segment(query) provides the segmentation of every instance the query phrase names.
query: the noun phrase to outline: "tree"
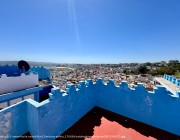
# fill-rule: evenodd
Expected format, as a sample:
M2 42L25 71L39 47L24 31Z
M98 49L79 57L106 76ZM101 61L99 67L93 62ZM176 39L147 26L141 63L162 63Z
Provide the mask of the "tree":
M138 73L143 74L147 74L148 70L149 71L146 66L141 66L137 69Z
M179 64L180 64L178 60L170 60L168 64L170 67L175 67Z
M158 75L158 71L156 70L152 70L148 72L149 74L154 75L152 76Z
M149 62L146 62L145 65L147 66L151 66L153 65Z

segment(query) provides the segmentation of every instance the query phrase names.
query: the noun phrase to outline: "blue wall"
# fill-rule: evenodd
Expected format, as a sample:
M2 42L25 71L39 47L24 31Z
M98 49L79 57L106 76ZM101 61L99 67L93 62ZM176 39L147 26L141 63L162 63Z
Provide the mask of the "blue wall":
M34 136L37 135L44 136L42 135L51 136L58 136L61 134L71 126L95 106L97 106L119 114L150 125L172 133L180 136L180 120L179 122L180 114L180 99L176 97L171 97L172 94L163 87L158 85L153 92L147 92L145 88L142 84L139 84L133 89L128 88L127 82L122 82L119 86L115 86L113 81L111 80L105 85L102 79L98 79L95 84L90 80L84 82L80 82L77 89L73 84L67 86L66 92L60 91L60 89L52 89L50 94L50 98L40 103L37 102L31 99L26 100L26 103L22 102L17 105L12 107L17 109L10 109L11 107L0 111L1 118L0 119L0 131L1 129L4 135L16 135L24 133L28 131ZM16 118L12 117L7 119L6 122L12 123L13 127L6 128L5 126L3 117L4 118L8 112L16 114ZM25 122L24 124L20 124L21 117ZM16 132L11 133L14 127ZM26 115L21 112L25 110ZM39 139L41 138L35 137L33 139Z
M40 80L45 79L50 79L50 71L47 69L43 67L34 67L34 66L30 68L29 73L31 72L35 73L39 73L38 74Z
M5 66L0 66L0 75L2 74L6 74L8 76L19 76L21 75L21 71L18 67L18 66L13 65L11 66L7 65ZM39 77L40 80L45 79L50 79L50 71L47 69L43 67L33 67L35 66L31 67L29 71L25 73L28 74L31 72L34 73L37 73Z
M8 76L20 76L21 74L21 72L19 68L17 68L19 67L14 65L10 66L6 65L7 66L0 66L0 75L5 74Z
M40 92L39 90L39 94L40 102L44 100L49 98L49 93L52 91L50 90L54 87L51 85L47 86L43 86L43 88Z
M0 136L7 136L7 138L0 138L3 139L16 139L16 137L10 137L13 136L20 136L27 132L28 131L27 110L27 102L25 101L23 101L17 104L7 108L3 111L0 111Z
M180 114L180 99L178 98L171 97L172 94L163 87L161 86L157 86L154 90L153 92L148 92L142 84L138 84L135 89L129 89L127 84L126 82L122 82L119 87L115 86L113 81L109 81L108 85L104 85L102 80L99 80L97 86L96 84L97 98L98 100L96 106L100 107L119 114L150 125L178 135L180 135L180 120L179 122Z

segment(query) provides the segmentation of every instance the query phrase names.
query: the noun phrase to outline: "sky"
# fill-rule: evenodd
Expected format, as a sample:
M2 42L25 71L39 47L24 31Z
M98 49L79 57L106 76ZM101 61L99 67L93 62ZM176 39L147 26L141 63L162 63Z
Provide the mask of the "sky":
M0 60L4 61L9 60L22 60L44 62L69 63L107 63L146 62L155 62L164 60L166 61L174 59L180 60L180 0L0 0Z

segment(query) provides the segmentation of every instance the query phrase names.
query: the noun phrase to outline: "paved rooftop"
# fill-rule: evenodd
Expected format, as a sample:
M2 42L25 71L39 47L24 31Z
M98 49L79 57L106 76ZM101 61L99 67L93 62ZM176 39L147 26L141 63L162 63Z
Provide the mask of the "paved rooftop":
M162 130L156 128L128 118L111 112L97 107L93 109L83 117L76 123L60 136L56 139L66 140L70 139L75 140L91 140L89 139L96 140L115 140L119 139L130 140L180 140L180 136L177 136ZM27 133L23 136L28 136L29 138L22 137L17 139L18 140L24 139L25 140L33 140L30 133Z
M161 77L155 77L155 80L168 89L169 91L175 95L176 95L176 91L180 90L180 88L174 84L167 80Z
M86 140L91 140L89 139L96 140L102 140L106 139L111 140L119 139L132 140L157 140L155 139L162 140L180 140L180 137L164 131L139 122L133 120L126 117L121 116L103 109L99 108L96 107L88 113L81 119L75 124L60 136L58 139L65 139Z

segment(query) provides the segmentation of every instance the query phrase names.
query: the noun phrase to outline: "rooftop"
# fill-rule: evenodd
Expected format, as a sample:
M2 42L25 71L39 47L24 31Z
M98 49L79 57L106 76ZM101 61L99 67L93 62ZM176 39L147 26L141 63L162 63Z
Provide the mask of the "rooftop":
M61 135L58 139L64 139L72 137L76 137L77 140L83 140L83 139L87 140L91 139L95 140L110 139L120 139L131 140L135 139L144 140L179 140L180 138L180 137L177 136L162 130L156 128L137 121L128 118L109 111L103 109L98 107L95 107L83 117L76 123ZM82 138L78 138L78 136L82 136Z
M94 140L111 139L109 140L118 139L122 139L131 140L137 138L135 139L146 140L179 140L180 138L180 137L177 136L162 130L145 124L126 117L117 114L98 107L95 107L66 131L55 140L63 139L67 139L86 140L92 139ZM30 136L30 133L28 133L23 136ZM26 139L24 138L20 138L17 140ZM31 139L33 138L28 138Z

